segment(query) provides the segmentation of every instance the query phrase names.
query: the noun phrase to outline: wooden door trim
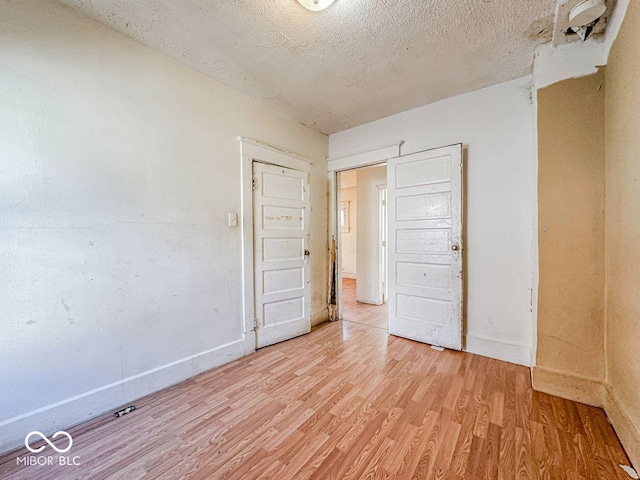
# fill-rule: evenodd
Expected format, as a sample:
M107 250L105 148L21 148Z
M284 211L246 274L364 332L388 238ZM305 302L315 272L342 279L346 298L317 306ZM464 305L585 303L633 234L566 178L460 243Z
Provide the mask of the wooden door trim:
M255 302L255 287L254 276L255 264L253 210L253 163L258 162L306 172L310 174L313 161L295 153L246 137L237 137L240 143L241 175L241 221L242 243L242 282L243 312L242 317L243 327L244 355L255 352L257 348Z
M413 152L403 152L404 141L403 140L392 144L337 158L328 160L329 200L329 245L332 238L336 238L336 246L337 252L336 259L337 265L336 298L338 318L342 320L342 279L341 230L339 224L339 211L341 207L339 173L364 167L384 164L392 160L441 148L461 145L463 150L462 155L462 161L464 170L464 143L460 142L428 148ZM463 196L462 200L463 216L463 234L461 242L465 239L464 227L465 223L464 198L464 191L466 179L463 170ZM463 316L462 320L463 334L463 346L465 339L465 304L464 297L466 293L463 289ZM387 276L388 278L389 260L387 255ZM331 285L327 285L330 292Z

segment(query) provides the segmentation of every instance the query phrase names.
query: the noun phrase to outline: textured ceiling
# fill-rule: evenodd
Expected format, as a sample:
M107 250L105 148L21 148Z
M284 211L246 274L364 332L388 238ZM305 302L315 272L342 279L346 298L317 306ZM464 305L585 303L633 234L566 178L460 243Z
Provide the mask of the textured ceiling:
M67 4L110 27L190 66L232 88L246 93L293 118L324 133L332 133L415 107L525 75L531 72L535 45L552 37L555 0L338 0L324 12L309 12L292 0L62 0Z

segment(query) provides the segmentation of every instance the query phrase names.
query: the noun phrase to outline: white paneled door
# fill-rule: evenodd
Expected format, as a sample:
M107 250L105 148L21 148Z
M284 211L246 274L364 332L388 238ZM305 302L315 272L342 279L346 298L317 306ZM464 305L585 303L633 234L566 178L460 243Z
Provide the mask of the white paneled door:
M255 260L255 307L257 348L263 347L310 332L310 271L308 247L309 243L309 182L308 173L277 166L253 162L254 236Z
M462 316L463 272L462 238L463 212L462 145L458 144L392 159L388 161L388 255L389 333L430 344L458 350L462 349Z

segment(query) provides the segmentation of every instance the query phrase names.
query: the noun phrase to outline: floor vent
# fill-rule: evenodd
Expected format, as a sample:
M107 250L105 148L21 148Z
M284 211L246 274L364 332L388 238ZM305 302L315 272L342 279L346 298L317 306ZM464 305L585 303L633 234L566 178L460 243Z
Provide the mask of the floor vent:
M124 409L118 411L114 413L115 416L119 418L137 409L136 408L136 407L132 405Z

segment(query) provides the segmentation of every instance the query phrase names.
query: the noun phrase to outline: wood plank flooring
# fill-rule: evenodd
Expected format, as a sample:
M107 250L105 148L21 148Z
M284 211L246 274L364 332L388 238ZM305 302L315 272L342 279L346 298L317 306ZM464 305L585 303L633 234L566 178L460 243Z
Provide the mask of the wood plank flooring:
M263 350L138 401L136 411L121 418L107 415L69 430L74 439L72 450L65 455L79 457L80 466L16 466L16 457L28 454L25 449L0 457L1 480L28 479L298 479L629 479L617 464L629 462L602 410L532 391L528 368L465 353L433 350L426 345L391 336L379 328L344 321L322 325L307 335Z
M387 304L379 306L356 302L356 279L342 279L343 309L343 320L384 329L387 330Z

